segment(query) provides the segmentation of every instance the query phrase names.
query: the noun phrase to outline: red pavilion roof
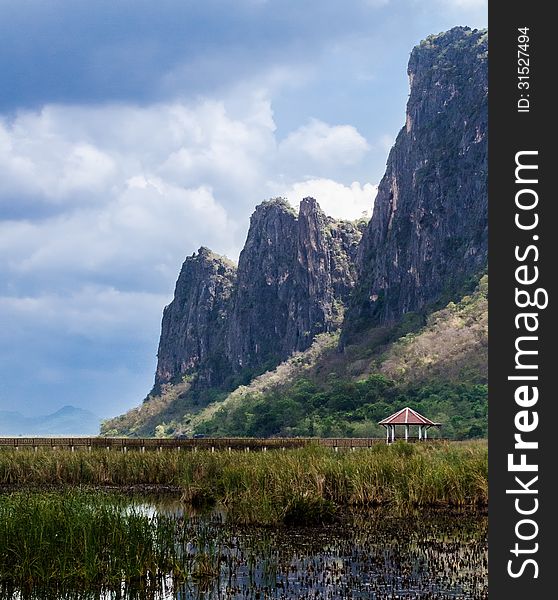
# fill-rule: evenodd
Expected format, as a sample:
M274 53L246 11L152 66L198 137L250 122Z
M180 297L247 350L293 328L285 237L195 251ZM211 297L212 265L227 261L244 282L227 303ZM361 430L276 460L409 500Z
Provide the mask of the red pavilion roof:
M406 407L379 422L379 424L386 425L390 424L391 425L405 424L414 425L424 425L437 426L442 425L439 423L435 423L412 409L408 407Z

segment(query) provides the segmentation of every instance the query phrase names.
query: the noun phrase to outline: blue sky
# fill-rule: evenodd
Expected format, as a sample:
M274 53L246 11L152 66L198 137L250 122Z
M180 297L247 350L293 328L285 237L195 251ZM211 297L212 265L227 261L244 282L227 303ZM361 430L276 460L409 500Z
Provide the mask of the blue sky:
M459 25L486 27L486 0L207 0L203 2L183 0L0 0L0 358L0 410L16 410L28 415L49 413L69 403L108 418L138 404L152 386L162 308L170 301L182 260L203 244L236 260L245 238L249 216L256 204L271 196L286 196L296 205L303 196L314 195L329 214L353 219L370 210L391 144L403 123L408 88L406 65L411 48L426 36Z

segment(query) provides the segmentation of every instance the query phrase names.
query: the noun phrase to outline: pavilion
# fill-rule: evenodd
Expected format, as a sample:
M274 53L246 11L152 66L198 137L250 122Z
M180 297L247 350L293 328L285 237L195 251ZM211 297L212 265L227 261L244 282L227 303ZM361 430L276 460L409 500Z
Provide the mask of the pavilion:
M436 423L430 420L409 407L406 407L379 422L379 424L386 427L386 442L389 443L395 441L395 429L397 425L402 425L405 429L405 440L408 441L409 437L409 430L411 425L418 426L418 437L419 441L428 437L427 432L430 427L441 427L442 423Z

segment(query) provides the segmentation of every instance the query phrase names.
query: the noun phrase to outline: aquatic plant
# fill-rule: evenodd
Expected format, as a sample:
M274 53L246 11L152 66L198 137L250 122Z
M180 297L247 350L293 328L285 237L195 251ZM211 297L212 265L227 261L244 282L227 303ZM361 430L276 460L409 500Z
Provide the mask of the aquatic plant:
M176 543L181 534L174 519L159 513L147 514L117 498L109 498L104 495L75 491L62 493L36 493L22 492L0 495L0 584L14 583L25 589L37 586L86 586L118 588L124 583L144 588L155 586L158 579L169 574L178 580L183 579L186 571L187 557Z
M475 511L439 509L395 510L385 508L345 510L336 522L312 527L243 527L223 520L219 513L188 516L176 500L135 500L104 493L72 491L60 493L21 493L0 497L4 518L8 507L14 523L3 532L1 540L0 597L22 600L94 600L98 598L128 600L167 600L171 597L206 599L219 597L235 600L278 597L293 600L303 597L340 599L347 598L453 598L483 600L487 598L486 515ZM130 521L130 515L142 517L140 526L129 529L129 541L120 536L120 523ZM143 561L145 576L137 576L137 565ZM13 556L24 563L20 570L14 569ZM105 529L99 528L99 514L105 514ZM55 516L54 528L43 520ZM155 549L156 568L149 549ZM105 543L101 544L94 537L101 534ZM63 524L59 519L62 511L67 522ZM52 536L55 528L60 537Z
M231 520L243 523L281 523L296 499L304 498L313 513L320 502L326 514L330 502L337 506L364 506L386 504L402 507L449 506L485 506L488 500L488 465L487 446L485 442L414 444L399 442L391 445L379 444L369 449L336 452L331 449L315 446L283 451L255 452L109 452L101 450L71 452L66 450L0 451L0 484L10 489L26 486L129 486L142 489L153 486L157 489L169 488L181 494L184 502L198 506L219 503L226 507Z

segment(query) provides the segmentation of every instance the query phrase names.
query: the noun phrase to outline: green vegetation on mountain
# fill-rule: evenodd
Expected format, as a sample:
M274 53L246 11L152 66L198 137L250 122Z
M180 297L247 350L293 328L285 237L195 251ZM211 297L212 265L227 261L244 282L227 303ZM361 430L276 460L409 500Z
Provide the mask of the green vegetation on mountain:
M442 435L456 439L484 437L487 431L487 340L488 278L485 274L474 292L425 317L418 313L410 314L396 326L372 329L362 334L358 342L339 350L339 332L319 335L308 350L295 354L276 368L257 377L249 384L240 386L230 393L218 392L206 396L206 402L197 404L186 383L165 386L161 395L152 397L140 407L111 422L119 434L170 436L180 433L237 436L297 435L302 436L383 436L385 430L376 422L408 404L431 419L443 423ZM105 425L105 434L113 433Z
M336 334L316 343L321 350L309 359L303 353L290 359L291 372L283 367L285 380L281 381L281 371L275 371L276 381L270 376L248 387L207 411L207 420L198 419L196 431L214 435L265 436L276 435L321 436L383 436L384 430L377 422L408 404L433 420L444 423L443 436L460 439L486 436L487 404L487 279L485 275L475 293L428 316L423 327L386 344L384 340L394 333L388 329L370 331L370 337L338 353Z

